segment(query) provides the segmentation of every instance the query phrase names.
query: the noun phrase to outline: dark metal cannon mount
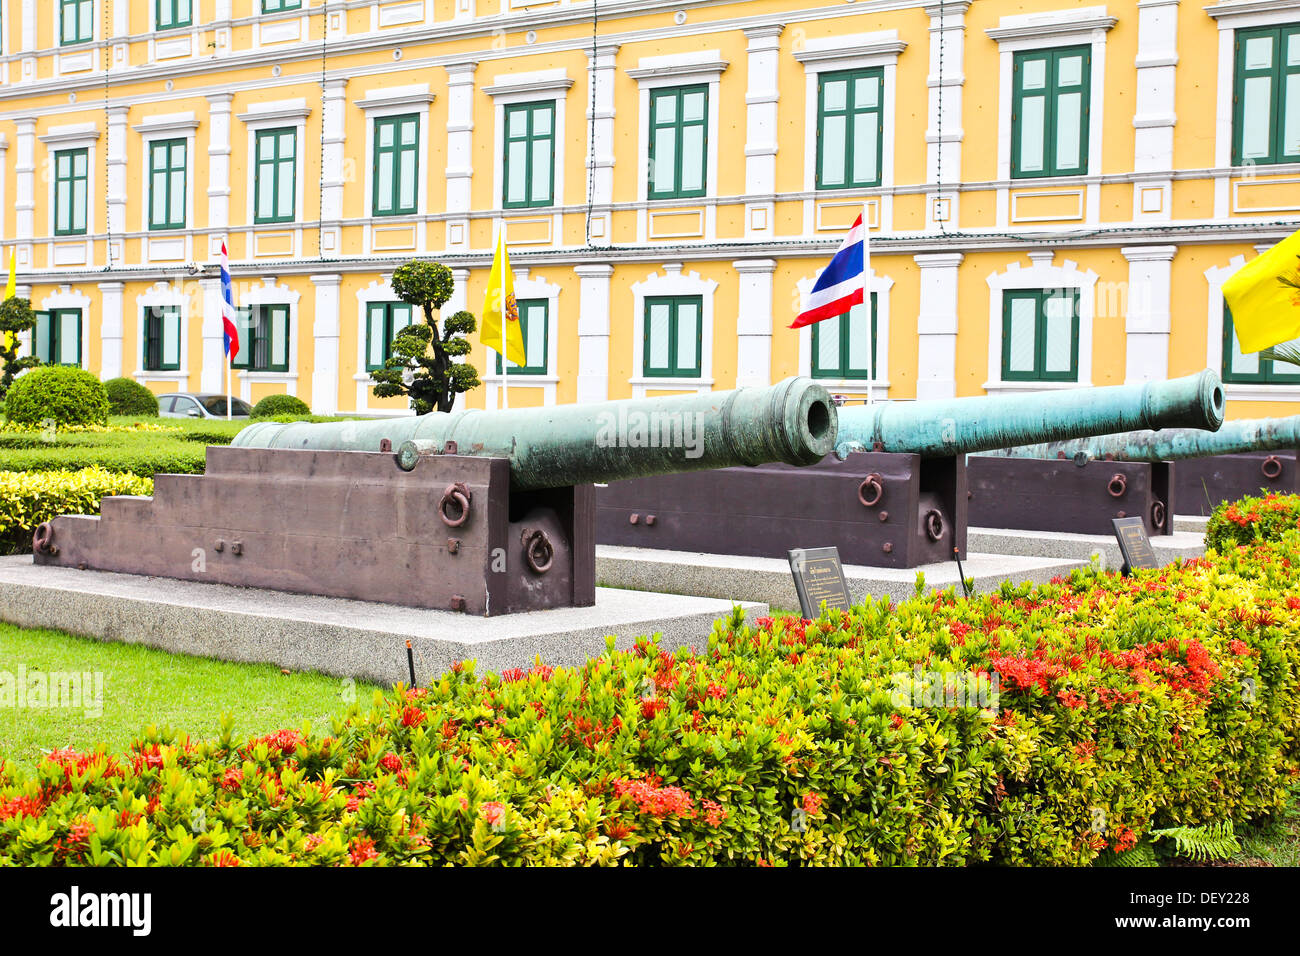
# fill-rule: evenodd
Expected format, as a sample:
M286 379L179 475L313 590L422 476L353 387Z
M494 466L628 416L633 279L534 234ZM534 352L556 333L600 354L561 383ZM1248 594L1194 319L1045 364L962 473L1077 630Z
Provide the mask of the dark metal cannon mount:
M965 556L968 505L993 497L1005 508L999 527L1018 527L1021 508L1016 489L990 484L975 492L965 453L1002 446L1011 435L1020 440L1099 434L1127 425L1219 427L1224 417L1223 386L1212 370L1172 381L1041 393L841 407L837 456L810 468L794 469L775 466L635 479L597 487L597 541L603 544L780 558L795 547L836 546L845 563L904 569ZM1121 511L1138 514L1138 507L1126 503L1148 495L1141 479L1126 476ZM1105 490L1110 474L1100 487L1107 503L1115 502Z
M99 516L63 516L41 526L34 535L35 563L168 577L488 615L592 604L595 598L594 478L782 461L792 464L820 461L834 446L836 411L826 390L807 379L792 379L768 388L501 413L472 411L381 421L291 425L257 424L241 432L233 446L208 448L206 475L157 475L154 496L104 498ZM656 443L646 444L647 428L655 429Z
M1300 493L1300 469L1297 465L1297 450L1293 448L1258 452L1208 456L1178 461L1175 472L1176 497L1180 514L1208 516L1220 503L1238 500L1247 495L1259 495L1261 491L1291 494Z

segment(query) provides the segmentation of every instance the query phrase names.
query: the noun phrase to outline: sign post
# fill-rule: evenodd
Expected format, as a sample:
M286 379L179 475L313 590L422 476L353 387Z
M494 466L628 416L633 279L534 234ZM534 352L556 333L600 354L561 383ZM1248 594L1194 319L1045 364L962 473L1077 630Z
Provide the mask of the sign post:
M788 552L789 561L803 616L810 619L818 617L823 601L828 608L837 608L847 611L852 606L837 547L813 549L796 549Z
M1111 519L1124 562L1120 572L1127 577L1133 569L1153 569L1161 566L1150 543L1142 518L1137 516Z

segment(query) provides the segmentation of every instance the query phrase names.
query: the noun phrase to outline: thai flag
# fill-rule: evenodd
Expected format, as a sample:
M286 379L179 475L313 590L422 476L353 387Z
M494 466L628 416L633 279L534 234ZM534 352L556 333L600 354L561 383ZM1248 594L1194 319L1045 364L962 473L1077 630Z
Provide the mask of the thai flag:
M225 351L232 362L240 352L240 344L237 323L237 315L233 300L232 280L229 268L227 247L223 241L221 248L220 269L223 302L222 309Z
M840 316L850 311L851 307L863 303L863 291L866 233L860 213L847 237L828 265L819 276L806 302L806 307L789 328L800 328L828 318Z

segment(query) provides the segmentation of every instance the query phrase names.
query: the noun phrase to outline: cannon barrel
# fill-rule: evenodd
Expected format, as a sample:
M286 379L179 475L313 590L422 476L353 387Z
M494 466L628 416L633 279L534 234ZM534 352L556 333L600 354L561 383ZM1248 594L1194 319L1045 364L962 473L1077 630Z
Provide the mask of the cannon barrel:
M1141 428L1156 429L1179 426L1213 431L1223 424L1225 401L1221 380L1209 368L1198 374L1167 381L1035 393L1031 395L1000 395L841 408L836 456L843 458L855 450L910 453L928 457L946 457L1039 442L1108 434L1120 430Z
M1147 462L1167 461L1260 451L1300 448L1300 415L1283 418L1234 420L1226 422L1215 432L1186 428L1168 429L1157 431L1132 431L1070 441L1042 443L1002 449L992 453L996 456L1028 458L1091 460L1107 460Z
M832 451L837 430L837 410L825 388L806 378L789 378L773 386L677 396L499 411L469 410L384 420L325 423L256 423L237 434L234 447L378 451L386 439L397 452L400 466L410 471L422 455L444 453L453 442L456 454L510 459L512 487L523 490L598 483L642 476L776 462L810 466Z

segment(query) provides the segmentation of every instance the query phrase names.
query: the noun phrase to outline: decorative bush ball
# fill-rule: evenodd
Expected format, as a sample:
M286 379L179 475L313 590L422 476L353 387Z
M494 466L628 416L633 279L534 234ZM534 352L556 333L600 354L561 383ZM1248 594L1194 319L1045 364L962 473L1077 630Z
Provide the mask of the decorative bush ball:
M78 368L65 366L41 366L19 377L8 390L5 402L5 414L10 421L22 424L38 424L51 420L59 425L106 424L111 405L104 386L93 374Z
M120 416L155 417L159 416L159 403L153 392L133 379L125 378L115 378L105 382L104 386L110 404L111 414Z
M296 397L284 394L274 394L266 397L257 402L251 413L251 418L266 418L282 416L299 416L306 417L311 415L311 409L306 403Z

